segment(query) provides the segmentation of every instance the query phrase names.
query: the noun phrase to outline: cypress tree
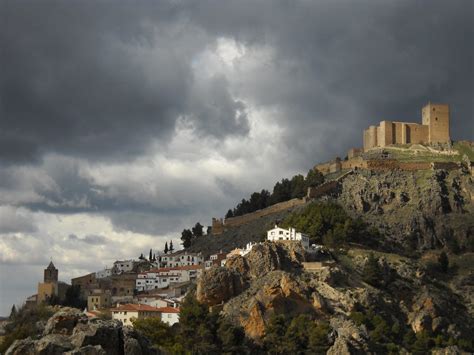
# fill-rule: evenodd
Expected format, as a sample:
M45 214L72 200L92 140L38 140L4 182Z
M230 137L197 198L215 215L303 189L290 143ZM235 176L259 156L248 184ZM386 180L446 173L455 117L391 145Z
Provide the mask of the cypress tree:
M165 244L164 253L167 254L169 250L168 249L168 244L166 241Z
M173 243L174 242L170 241L169 251L172 253L174 250Z

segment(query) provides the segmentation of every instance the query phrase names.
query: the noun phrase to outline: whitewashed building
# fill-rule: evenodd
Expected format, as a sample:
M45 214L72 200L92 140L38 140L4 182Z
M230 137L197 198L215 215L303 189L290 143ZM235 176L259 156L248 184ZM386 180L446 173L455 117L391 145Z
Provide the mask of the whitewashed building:
M114 266L113 268L115 273L119 274L132 271L134 267L134 261L132 260L125 260L121 261L119 260L114 262Z
M165 288L175 283L189 282L196 279L201 273L204 268L204 265L191 265L187 266L182 266L163 268L155 269L138 274L136 281L136 288L138 292L149 291L156 289Z
M161 315L161 321L171 326L174 324L179 322L179 310L178 308L170 307L162 307L158 308Z
M179 322L179 309L177 308L167 306L163 307L154 307L149 305L143 304L124 304L111 309L112 318L120 321L124 325L133 326L133 320L139 319L150 318L160 318L162 322L172 325Z
M159 260L161 267L175 267L186 266L199 265L203 265L204 259L201 253L191 253L179 251L174 253L168 254L164 254L159 256Z
M286 229L277 226L267 232L267 240L275 242L282 241L299 241L305 250L309 250L309 237L305 234L298 232L293 228Z
M124 304L111 309L112 318L120 321L124 325L133 326L132 321L136 319L148 318L153 317L161 317L161 313L159 308L153 307L148 305L140 304Z

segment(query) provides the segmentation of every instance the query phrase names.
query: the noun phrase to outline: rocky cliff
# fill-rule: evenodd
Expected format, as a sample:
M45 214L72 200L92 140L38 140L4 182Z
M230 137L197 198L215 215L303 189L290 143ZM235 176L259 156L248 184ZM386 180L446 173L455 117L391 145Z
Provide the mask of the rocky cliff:
M377 253L382 279L387 279L383 287L375 287L364 281L364 268L370 251L353 249L347 254L339 256L338 260L330 266L313 267L310 272L303 267L304 254L284 245L267 242L257 247L244 257L235 257L229 260L225 268L215 268L208 270L198 282L197 298L211 306L219 306L223 313L245 329L246 334L259 342L264 336L269 320L273 315L282 314L291 317L300 314L310 315L315 319L327 319L333 330L333 344L328 353L335 354L371 351L373 345L368 329L353 316L358 312L373 312L389 319L390 324L398 324L415 333L427 332L454 339L469 338L474 326L472 311L461 296L435 278L429 276L424 262L389 253ZM236 284L236 279L239 286L229 289L229 285Z

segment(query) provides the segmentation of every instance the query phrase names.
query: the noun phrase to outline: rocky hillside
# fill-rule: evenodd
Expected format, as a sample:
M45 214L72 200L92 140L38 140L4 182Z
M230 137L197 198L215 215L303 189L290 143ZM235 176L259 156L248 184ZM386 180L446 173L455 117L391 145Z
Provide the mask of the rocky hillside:
M399 344L398 352L403 350L402 339L408 339L410 334L428 334L439 339L439 347L451 343L453 351L458 351L471 336L474 328L473 318L466 308L465 300L430 273L425 262L402 257L396 254L376 253L379 273L379 280L371 285L364 277L370 251L355 249L338 257L335 263L308 271L303 266L305 255L304 251L283 245L267 242L253 249L247 256L232 258L224 268L209 269L198 282L197 295L198 300L220 310L237 324L243 327L247 335L259 342L264 342L269 323L276 314L291 318L299 314L309 315L314 319L327 321L331 328L331 345L328 354L341 354L375 352L386 350L390 343ZM383 324L383 334L379 334L376 323Z
M133 355L158 354L150 345L148 341L130 327L122 326L120 322L111 320L90 319L80 310L66 307L59 310L44 324L36 324L42 328L42 335L38 339L28 338L21 340L16 340L7 351L5 355L61 354L78 355Z
M474 179L468 172L459 170L451 171L440 170L408 171L366 171L360 170L354 172L342 180L339 190L330 196L326 196L321 200L337 202L352 218L361 218L382 233L383 237L380 244L388 251L408 252L447 247L453 251L474 251ZM301 206L268 216L238 227L230 228L220 235L211 235L198 238L191 247L190 251L200 251L207 255L223 250L227 252L236 247L243 247L247 242L264 241L268 229L272 228L276 221L283 221L292 212L300 210L305 206Z

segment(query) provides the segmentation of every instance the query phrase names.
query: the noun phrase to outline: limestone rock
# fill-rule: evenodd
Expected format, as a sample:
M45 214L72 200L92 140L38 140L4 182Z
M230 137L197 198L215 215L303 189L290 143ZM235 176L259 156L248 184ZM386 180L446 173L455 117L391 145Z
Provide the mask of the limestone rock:
M257 339L263 337L265 333L265 323L263 314L262 305L257 301L252 307L249 314L247 318L241 317L241 323L245 331L246 335L254 339Z
M100 345L105 350L107 354L121 354L121 350L123 349L123 343L121 335L121 324L117 321L105 321L97 319L92 319L86 324L79 324L75 327L71 337L71 341L75 347L80 348L89 345Z
M43 333L44 335L53 334L64 334L71 335L74 328L78 323L83 323L87 322L87 317L84 313L77 309L73 308L65 307L54 314L47 322Z
M206 304L210 306L217 305L228 300L243 291L244 287L244 282L241 275L227 268L217 267L206 270L198 280L196 296L198 301Z
M5 354L6 355L33 355L36 353L35 349L36 341L30 338L26 338L26 339L19 340L15 340L11 346L8 349Z
M58 354L59 355L74 348L68 337L68 336L60 334L48 334L37 341L35 348L37 354L42 355L54 355Z
M337 337L333 345L330 347L326 353L328 355L349 355L353 354L353 353L348 342L342 338Z
M100 345L93 346L91 345L87 345L87 346L79 348L79 349L72 350L64 353L66 355L106 355L106 353Z

